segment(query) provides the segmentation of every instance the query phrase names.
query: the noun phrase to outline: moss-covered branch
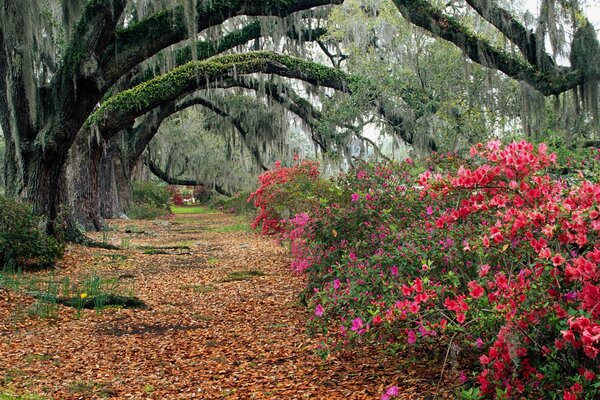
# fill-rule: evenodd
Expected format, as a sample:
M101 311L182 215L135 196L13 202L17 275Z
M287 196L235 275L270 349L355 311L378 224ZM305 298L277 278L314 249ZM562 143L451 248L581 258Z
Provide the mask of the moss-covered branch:
M487 67L499 70L515 79L526 82L544 95L558 94L573 88L582 83L583 75L577 70L555 68L551 70L537 68L537 64L532 65L529 60L506 52L495 47L483 38L479 37L456 19L444 14L425 0L394 0L395 5L406 19L412 23L429 31L439 37L455 44L472 60ZM523 41L520 45L527 49L528 44ZM494 19L491 15L487 15L489 19ZM509 26L511 21L505 21Z
M167 47L187 38L188 34L184 8L179 6L147 18L117 33L112 44L104 54L102 64L106 74L106 80L109 85L114 84L117 79L139 63ZM242 0L213 0L209 2L198 0L196 8L197 12L196 27L199 32L222 23L230 18L241 15L254 16L277 16L284 17L296 12L330 4L340 4L343 0L272 0L268 1Z
M232 49L264 36L264 32L262 32L260 21L254 21L241 28L229 33L218 39L214 40L204 40L196 42L196 60L204 60ZM299 33L296 29L290 28L287 33L288 37L295 40L308 41L317 40L326 33L326 28L302 29ZM150 67L137 74L131 81L129 88L149 80L162 73L157 66L154 68ZM193 60L192 45L186 45L176 51L175 56L175 66L180 66Z
M162 104L172 101L196 90L208 88L215 82L240 75L259 73L268 73L290 78L299 79L315 85L328 87L338 90L347 91L349 77L341 71L297 58L268 51L263 51L234 55L226 55L203 61L191 62L142 84L113 96L103 104L88 120L86 124L99 130L107 140L138 117Z

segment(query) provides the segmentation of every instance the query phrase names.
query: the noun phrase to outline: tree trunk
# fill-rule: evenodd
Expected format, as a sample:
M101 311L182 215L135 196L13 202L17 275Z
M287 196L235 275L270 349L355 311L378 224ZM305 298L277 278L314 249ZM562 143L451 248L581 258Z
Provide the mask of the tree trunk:
M68 201L69 210L74 221L83 231L98 230L104 228L104 223L99 212L98 186L99 172L99 162L102 155L102 144L82 131L77 137L75 142L69 152L69 158L67 163Z
M101 172L99 184L100 194L100 205L101 213L104 218L121 218L125 212L130 201L131 193L128 174L124 172L121 157L121 152L114 138L109 143L105 154L100 162L101 166Z

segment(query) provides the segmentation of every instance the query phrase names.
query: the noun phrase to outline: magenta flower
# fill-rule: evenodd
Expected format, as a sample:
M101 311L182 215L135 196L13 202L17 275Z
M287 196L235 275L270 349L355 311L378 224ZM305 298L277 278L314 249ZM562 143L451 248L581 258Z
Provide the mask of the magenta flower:
M341 287L341 283L339 279L335 279L333 283L334 289L336 289L336 290L340 288Z
M416 341L416 335L414 330L409 330L407 334L407 340L409 344L414 344Z
M433 208L430 206L429 205L426 209L426 214L428 215L432 215L433 213Z
M352 261L356 261L357 257L355 253L354 252L350 252L349 255L349 259Z
M478 337L475 343L475 346L480 349L483 347L484 343L481 337Z
M386 391L381 397L381 400L388 400L395 397L399 396L399 388L396 386L390 386Z
M351 201L354 202L358 201L360 199L360 195L356 193L353 193L351 196Z
M394 276L398 276L399 272L398 267L395 265L390 268L391 272L392 275Z
M363 322L361 318L359 317L352 320L352 325L351 330L355 332L357 332L363 328Z
M315 309L315 315L319 317L323 316L324 312L324 310L321 304L318 304Z

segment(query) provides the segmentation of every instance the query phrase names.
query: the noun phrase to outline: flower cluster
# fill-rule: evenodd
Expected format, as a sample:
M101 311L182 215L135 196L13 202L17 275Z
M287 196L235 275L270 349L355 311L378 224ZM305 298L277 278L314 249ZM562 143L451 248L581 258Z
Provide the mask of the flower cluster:
M313 308L312 326L326 335L333 346L370 341L394 349L438 341L442 343L450 336L465 350L478 353L479 364L460 380L476 386L476 392L485 397L591 399L600 396L598 381L600 344L600 184L583 179L567 181L548 172L559 169L555 158L543 144L536 146L524 141L502 145L498 140L472 147L468 160L449 154L419 163L408 162L398 165L364 165L336 179L338 197L318 204L307 214L298 215L285 225L291 242L296 271L305 271L309 279L306 295ZM392 391L383 396L395 397Z

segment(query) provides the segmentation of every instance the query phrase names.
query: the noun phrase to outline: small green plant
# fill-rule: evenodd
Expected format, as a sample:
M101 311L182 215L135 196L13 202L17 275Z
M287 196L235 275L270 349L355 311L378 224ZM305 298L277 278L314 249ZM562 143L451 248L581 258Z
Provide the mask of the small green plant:
M130 246L130 239L125 237L121 239L121 248L128 249Z
M207 260L207 264L213 266L217 264L219 260L217 258L213 257L209 257Z
M150 385L145 385L143 389L145 393L150 394L155 391L154 387Z

